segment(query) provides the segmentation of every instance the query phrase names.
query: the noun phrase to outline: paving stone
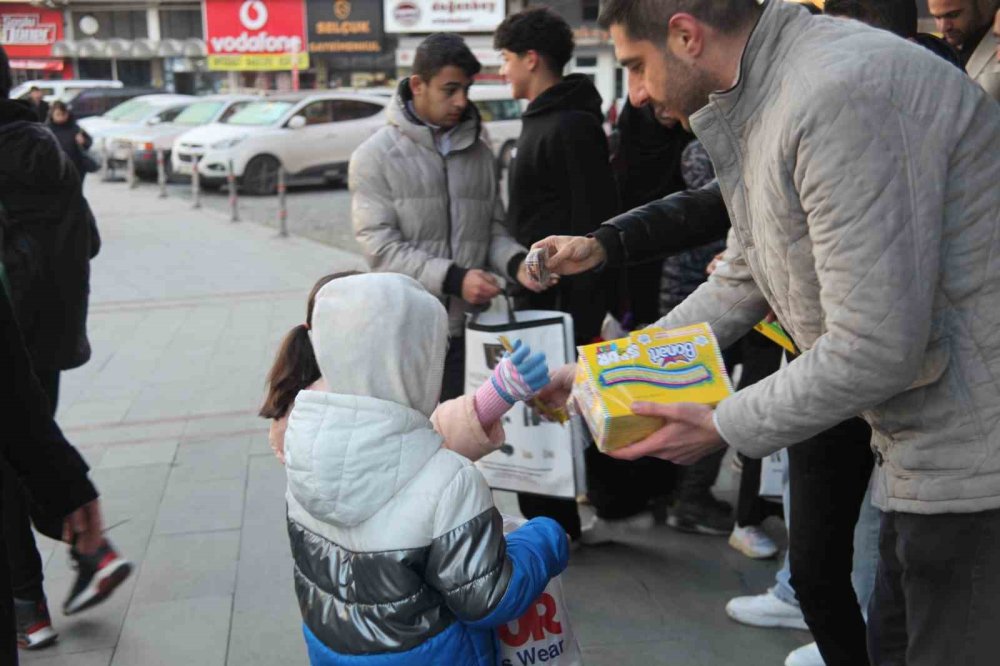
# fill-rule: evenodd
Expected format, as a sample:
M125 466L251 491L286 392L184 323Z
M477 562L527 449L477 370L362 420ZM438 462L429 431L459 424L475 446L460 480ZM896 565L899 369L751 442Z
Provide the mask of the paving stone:
M171 478L166 490L155 529L156 535L183 533L205 532L238 529L242 523L245 482L241 479L232 480L198 481L176 481Z
M61 654L54 654L47 649L41 652L30 652L22 651L19 656L21 664L31 664L35 666L109 666L114 653L111 649Z
M145 603L209 597L222 597L234 594L237 563L239 555L240 532L233 531L177 535L159 535L152 538L145 556L142 573L139 578L134 595L134 603Z
M178 450L171 476L172 480L193 482L226 479L245 479L247 471L247 459L250 453L250 435L240 435L235 437L226 437L182 444Z
M107 447L99 465L98 469L114 469L119 468L172 463L176 454L178 444L177 441L164 441L162 442L155 442L131 444L122 444Z
M135 603L130 608L123 627L121 638L112 661L112 666L221 666L225 665L232 602L229 596L147 603Z

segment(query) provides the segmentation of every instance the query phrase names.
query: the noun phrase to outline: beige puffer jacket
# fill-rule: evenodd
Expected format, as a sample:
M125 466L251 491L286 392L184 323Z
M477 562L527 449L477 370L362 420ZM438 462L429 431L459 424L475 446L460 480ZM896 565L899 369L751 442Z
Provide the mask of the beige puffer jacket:
M503 225L504 213L497 184L494 157L480 130L480 118L471 104L467 116L451 135L451 151L444 158L436 146L432 129L415 121L404 107L411 96L408 81L404 79L387 112L388 124L363 143L352 155L349 170L349 184L352 195L352 220L354 233L373 272L399 272L418 280L428 291L442 299L449 311L450 336L464 335L465 313L474 309L460 298L446 295L443 289L449 267L490 270L506 280L514 278L507 272L513 259L527 251L512 238Z
M877 504L887 510L920 513L975 512L1000 507L1000 107L957 69L919 46L851 21L812 16L795 4L769 0L744 52L739 82L692 116L692 127L712 157L732 221L728 264L663 321L668 326L707 320L726 346L772 309L805 352L784 370L719 404L716 417L723 437L740 451L757 457L798 442L860 412L872 424L878 469Z

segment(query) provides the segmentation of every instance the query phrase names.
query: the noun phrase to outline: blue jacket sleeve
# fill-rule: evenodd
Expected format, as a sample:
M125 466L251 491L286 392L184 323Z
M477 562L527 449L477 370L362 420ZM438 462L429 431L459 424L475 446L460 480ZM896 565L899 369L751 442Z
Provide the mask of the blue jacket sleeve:
M485 629L497 627L514 620L523 615L539 597L550 580L562 572L568 564L569 551L566 533L554 520L547 518L535 518L506 536L507 546L507 557L511 560L513 570L508 587L499 604L486 616L475 622L467 623L472 628Z

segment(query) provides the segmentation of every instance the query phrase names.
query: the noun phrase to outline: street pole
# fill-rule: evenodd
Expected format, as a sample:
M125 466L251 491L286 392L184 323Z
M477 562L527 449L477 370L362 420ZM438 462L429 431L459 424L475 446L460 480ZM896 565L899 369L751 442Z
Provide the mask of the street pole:
M238 203L236 178L235 178L233 161L231 159L228 164L227 185L228 183L229 200L231 215L231 222L240 222Z
M126 160L127 180L129 189L134 189L138 187L138 179L135 172L134 147L131 141L126 142L127 156Z
M284 238L288 237L287 218L287 199L286 174L284 166L279 166L277 189L279 200L279 207L278 211L279 219L279 235Z
M201 190L200 186L199 157L195 156L192 161L193 166L191 183L192 191L192 208L197 209L201 207L200 194Z
M102 182L109 182L112 178L111 173L109 155L107 145L107 141L103 139L101 146L101 178Z
M157 150L156 153L157 175L157 179L159 187L159 198L167 198L167 182L163 150Z

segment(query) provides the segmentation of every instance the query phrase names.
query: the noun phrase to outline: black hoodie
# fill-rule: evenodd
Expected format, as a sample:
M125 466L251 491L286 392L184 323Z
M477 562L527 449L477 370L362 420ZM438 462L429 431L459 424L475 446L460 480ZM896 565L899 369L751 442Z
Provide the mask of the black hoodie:
M508 225L518 242L527 246L550 235L585 235L592 232L618 212L617 191L610 164L607 140L602 127L601 97L591 81L583 75L571 75L543 93L530 104L523 117L523 126L511 172ZM607 307L607 298L610 291L605 276L590 274L564 279L559 287L543 294L527 296L520 301L523 307L560 310L574 315L577 343L588 342L598 335Z

